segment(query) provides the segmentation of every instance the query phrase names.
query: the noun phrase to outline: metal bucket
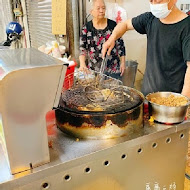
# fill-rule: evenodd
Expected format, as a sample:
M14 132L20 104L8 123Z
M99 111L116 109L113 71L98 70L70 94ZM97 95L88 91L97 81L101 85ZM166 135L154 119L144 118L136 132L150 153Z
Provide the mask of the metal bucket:
M135 81L135 80L137 69L138 63L135 61L131 60L127 60L126 63L126 68L124 72L124 75L122 77L123 85L130 87L132 87L133 89Z

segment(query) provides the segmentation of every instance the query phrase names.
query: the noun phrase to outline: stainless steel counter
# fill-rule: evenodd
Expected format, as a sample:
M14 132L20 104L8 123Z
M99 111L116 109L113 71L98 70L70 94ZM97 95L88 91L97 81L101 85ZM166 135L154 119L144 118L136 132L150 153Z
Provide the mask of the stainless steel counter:
M110 153L114 155L118 150L122 150L120 151L131 149L131 147L139 147L141 150L141 145L142 145L148 142L155 142L160 138L169 136L172 134L181 134L180 138L185 140L184 144L187 144L188 139L187 135L186 135L190 125L189 120L180 124L174 125L165 125L157 123L152 123L146 122L144 128L137 131L131 131L131 133L126 136L114 139L104 140L88 140L74 139L66 135L60 131L55 127L56 134L48 137L53 141L53 147L49 149L51 162L49 163L33 169L30 171L23 172L15 175L11 175L8 166L6 159L5 154L1 145L1 138L0 143L0 190L9 189L41 189L51 189L56 190L48 185L47 187L43 185L37 188L34 188L34 185L28 186L33 182L37 182L41 184L45 178L47 179L52 176L57 174L87 163L100 159L101 156ZM70 176L67 176L69 180ZM125 149L122 148L124 145ZM95 154L97 156L94 158ZM183 132L186 131L186 133ZM184 152L184 150L181 151Z

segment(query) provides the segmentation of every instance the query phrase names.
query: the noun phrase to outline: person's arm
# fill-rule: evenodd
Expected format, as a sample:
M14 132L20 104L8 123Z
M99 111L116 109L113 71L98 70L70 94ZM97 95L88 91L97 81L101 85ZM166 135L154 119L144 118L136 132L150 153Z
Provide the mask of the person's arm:
M184 95L190 98L190 61L188 61L187 64L187 68L185 76L184 83L182 91L182 95Z
M111 51L115 45L115 41L123 35L126 31L134 29L133 24L132 26L132 21L133 20L129 19L127 21L119 23L114 29L111 36L109 38L103 45L102 52L102 56L105 57L106 51L109 56L111 52Z
M120 59L121 62L120 67L121 77L123 75L126 67L125 62L125 56L121 56Z
M79 71L87 72L88 70L88 69L85 62L86 58L85 55L80 55L79 58L80 64Z
M82 29L80 37L80 54L79 58L80 64L79 71L82 71L87 72L88 69L85 62L86 61L87 49L87 28L85 25Z

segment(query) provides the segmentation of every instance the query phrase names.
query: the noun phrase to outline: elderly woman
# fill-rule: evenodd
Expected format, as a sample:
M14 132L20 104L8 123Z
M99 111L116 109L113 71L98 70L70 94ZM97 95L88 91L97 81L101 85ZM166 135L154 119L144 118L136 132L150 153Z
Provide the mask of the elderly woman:
M105 18L105 13L106 9L105 2L102 0L93 0L92 3L92 7L91 14L93 18L92 20L85 25L82 29L81 35L80 38L80 57L79 55L80 65L79 70L87 72L88 69L93 69L91 70L99 71L102 63L102 53L101 55L102 46L109 38L112 33L112 32L116 25L116 22L113 21L109 19ZM107 58L105 69L105 74L110 76L121 80L121 76L123 75L125 68L125 48L123 40L120 37L116 42L115 46L112 51L110 55ZM86 58L87 60L87 66L86 63Z

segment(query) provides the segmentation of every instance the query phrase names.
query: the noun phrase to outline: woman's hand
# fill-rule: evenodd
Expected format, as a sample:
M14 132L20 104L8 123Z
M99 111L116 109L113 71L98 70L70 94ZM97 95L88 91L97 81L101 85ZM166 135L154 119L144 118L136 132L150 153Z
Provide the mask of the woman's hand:
M124 72L126 68L125 60L125 56L121 56L120 59L121 63L120 64L120 74L121 72L120 76L123 76Z
M80 71L85 72L83 73L88 73L89 71L87 67L85 66L87 65L80 65L79 70Z
M89 69L87 67L85 63L85 56L84 55L80 55L79 57L80 63L79 71L81 71L85 73L89 73Z
M122 77L126 68L125 62L121 62L120 67L120 71Z

